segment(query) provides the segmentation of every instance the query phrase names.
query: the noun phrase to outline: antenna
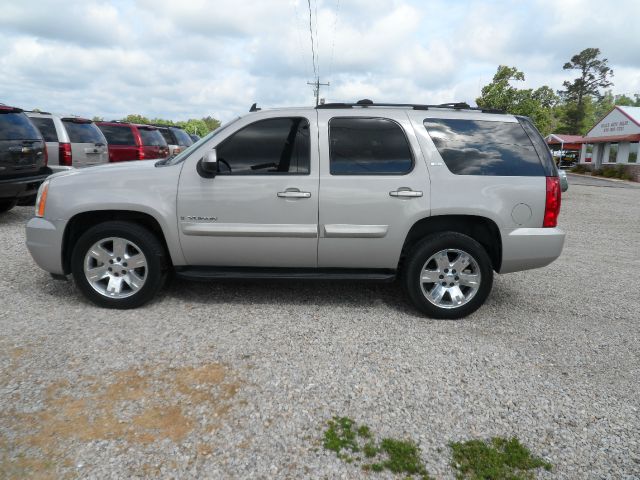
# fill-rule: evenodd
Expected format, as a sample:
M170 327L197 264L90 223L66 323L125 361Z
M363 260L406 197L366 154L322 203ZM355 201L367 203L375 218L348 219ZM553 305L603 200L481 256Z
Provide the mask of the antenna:
M313 86L313 88L315 99L315 103L317 107L320 103L319 92L320 94L320 86L330 86L330 82L324 83L320 83L320 80L318 76L315 81L316 82L307 82L308 85Z

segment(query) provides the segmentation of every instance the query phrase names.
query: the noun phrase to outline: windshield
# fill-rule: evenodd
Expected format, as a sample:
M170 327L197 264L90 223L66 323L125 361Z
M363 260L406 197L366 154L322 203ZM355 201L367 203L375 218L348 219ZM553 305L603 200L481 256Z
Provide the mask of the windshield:
M162 165L174 165L183 161L190 156L190 154L196 150L205 143L219 134L238 121L242 117L238 117L233 120L219 127L188 147L183 151L179 154L166 160L161 160L159 163Z

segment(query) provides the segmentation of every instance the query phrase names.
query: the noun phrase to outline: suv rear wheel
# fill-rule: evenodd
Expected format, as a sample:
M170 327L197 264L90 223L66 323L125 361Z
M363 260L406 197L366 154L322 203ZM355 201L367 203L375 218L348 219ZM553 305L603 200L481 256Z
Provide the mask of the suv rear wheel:
M443 232L427 236L412 249L408 256L408 260L403 273L403 283L406 291L413 304L422 312L433 318L456 319L469 315L480 307L486 299L491 289L493 280L493 271L490 259L486 251L477 241L466 235L454 232Z
M166 256L162 245L155 235L146 229L134 223L122 221L112 221L99 224L86 231L78 240L73 250L71 262L72 272L76 283L85 296L94 303L103 307L125 309L138 307L152 299L163 285L166 275Z

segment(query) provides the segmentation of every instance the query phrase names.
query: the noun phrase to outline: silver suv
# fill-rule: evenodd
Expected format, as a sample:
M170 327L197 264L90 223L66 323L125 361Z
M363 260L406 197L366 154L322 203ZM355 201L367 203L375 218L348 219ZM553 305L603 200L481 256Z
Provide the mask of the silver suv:
M32 111L25 113L36 126L45 139L49 161L49 165L56 165L82 167L105 163L109 161L107 145L107 141L102 133L92 120L74 116L62 116L49 113Z
M316 279L365 279L387 281L399 278L413 304L426 315L438 318L460 318L481 307L491 290L494 270L500 274L546 266L562 252L565 235L557 226L561 195L557 169L542 137L527 118L470 108L465 104L425 105L375 104L368 100L352 104L326 104L318 107L255 111L222 126L172 159L111 165L53 175L40 189L35 216L27 225L27 246L38 265L58 278L72 274L79 289L92 301L103 307L130 308L142 305L159 291L168 273L187 279L259 278Z

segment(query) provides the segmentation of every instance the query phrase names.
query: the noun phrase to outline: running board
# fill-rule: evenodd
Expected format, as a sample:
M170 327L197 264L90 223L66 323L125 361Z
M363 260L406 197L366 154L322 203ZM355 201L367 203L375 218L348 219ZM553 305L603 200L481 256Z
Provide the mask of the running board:
M396 271L388 269L352 269L330 268L262 268L240 267L175 267L176 276L183 279L197 281L204 281L216 279L264 279L275 280L279 279L286 280L360 280L386 282L392 282L396 276Z

